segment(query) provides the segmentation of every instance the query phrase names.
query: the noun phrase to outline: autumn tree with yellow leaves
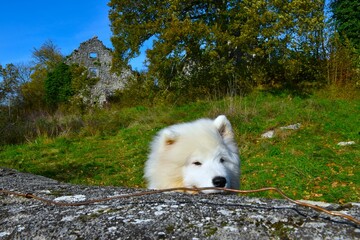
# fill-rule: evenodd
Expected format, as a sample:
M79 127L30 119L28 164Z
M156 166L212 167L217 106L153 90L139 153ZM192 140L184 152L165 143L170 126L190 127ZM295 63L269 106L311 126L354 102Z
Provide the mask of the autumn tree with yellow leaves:
M240 93L258 84L295 88L309 84L321 84L324 80L322 76L322 69L325 57L323 37L324 25L324 0L296 0L290 1L268 0L251 1L247 0L197 0L193 1L129 0L111 0L109 4L110 8L109 16L113 33L112 42L115 48L114 61L115 70L140 54L140 48L148 39L153 39L153 45L147 52L149 78L155 80L161 90L180 93L226 93L233 92Z

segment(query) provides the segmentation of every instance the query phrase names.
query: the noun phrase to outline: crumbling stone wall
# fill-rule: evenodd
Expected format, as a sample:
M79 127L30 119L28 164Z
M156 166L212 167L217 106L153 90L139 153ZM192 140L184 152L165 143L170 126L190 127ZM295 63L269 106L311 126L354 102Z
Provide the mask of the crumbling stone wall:
M72 52L72 54L67 58L66 63L69 64L76 63L83 66L87 68L90 77L96 77L100 80L91 88L90 92L90 96L81 96L85 102L89 102L91 104L96 104L103 105L107 100L109 96L113 95L115 91L123 88L125 83L132 75L131 69L122 69L120 76L115 73L111 72L112 58L112 50L108 48L96 36L80 44L80 47Z

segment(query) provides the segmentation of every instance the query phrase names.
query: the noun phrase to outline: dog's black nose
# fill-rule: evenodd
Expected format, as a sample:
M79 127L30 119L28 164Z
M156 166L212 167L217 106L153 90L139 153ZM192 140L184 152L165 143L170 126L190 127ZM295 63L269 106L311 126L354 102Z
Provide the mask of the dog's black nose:
M227 180L226 182L226 178L218 176L214 178L213 179L212 181L214 186L217 187L225 187Z

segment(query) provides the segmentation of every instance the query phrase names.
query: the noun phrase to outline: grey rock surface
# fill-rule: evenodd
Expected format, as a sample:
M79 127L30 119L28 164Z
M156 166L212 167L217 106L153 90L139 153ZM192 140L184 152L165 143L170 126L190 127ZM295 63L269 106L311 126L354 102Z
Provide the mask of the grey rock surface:
M353 145L355 144L355 141L349 141L345 142L340 142L336 145L340 146L344 146Z
M231 194L214 194L210 195L200 194L193 195L174 192L119 199L80 206L60 206L47 204L38 200L0 193L0 239L360 239L360 227L342 218L330 216L305 207L299 206L284 200L273 200L247 197ZM0 188L23 193L30 193L48 199L66 202L73 202L108 197L144 191L143 189L130 189L115 187L104 187L73 185L59 182L51 179L9 169L0 169ZM359 219L360 215L360 206L356 204L348 205L344 208L333 204L331 210L338 210Z

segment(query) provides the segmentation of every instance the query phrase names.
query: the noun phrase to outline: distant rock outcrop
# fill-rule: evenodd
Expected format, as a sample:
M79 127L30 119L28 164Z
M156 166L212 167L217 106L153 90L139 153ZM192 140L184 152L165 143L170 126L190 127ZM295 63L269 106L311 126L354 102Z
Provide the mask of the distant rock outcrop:
M360 226L345 219L324 214L305 207L299 206L284 200L275 200L245 197L232 194L217 194L207 195L201 194L165 193L110 200L86 205L74 206L61 206L50 204L34 199L5 194L0 192L0 239L248 239L360 239ZM140 193L144 189L129 189L117 187L107 187L85 186L67 184L43 177L25 173L21 173L10 169L0 169L0 190L8 190L24 193L30 193L51 200L66 202L78 202L86 200L126 195L130 193ZM335 204L326 204L322 206L330 210L342 212L359 219L360 215L360 204L353 203L342 206Z
M124 68L119 75L111 71L112 61L112 50L106 47L97 37L94 37L80 44L80 47L72 52L70 56L67 57L66 62L68 64L76 63L87 68L90 77L95 77L100 79L90 90L90 96L82 96L86 102L90 102L92 104L96 104L103 105L107 100L109 96L113 95L116 90L122 89L127 81L132 75L131 70Z

